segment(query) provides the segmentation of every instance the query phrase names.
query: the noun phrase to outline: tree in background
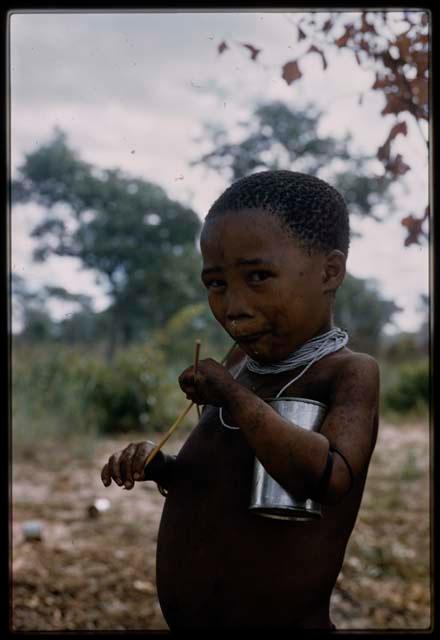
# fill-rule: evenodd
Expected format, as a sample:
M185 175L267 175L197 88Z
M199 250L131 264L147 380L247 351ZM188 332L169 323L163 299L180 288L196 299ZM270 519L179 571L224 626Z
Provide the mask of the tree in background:
M335 324L348 331L350 338L350 347L356 350L363 351L378 356L380 352L384 337L383 329L386 325L392 323L393 315L400 309L395 303L382 297L373 280L357 278L348 273L336 296L334 317Z
M224 128L209 124L205 126L205 132L201 139L209 141L210 149L193 161L193 165L203 165L212 170L224 173L229 180L236 180L258 170L287 168L317 176L325 180L329 180L334 187L341 190L351 212L361 215L368 215L380 220L374 213L375 204L391 204L391 178L377 173L377 162L372 155L356 153L351 147L351 136L340 138L319 135L319 126L322 113L312 106L294 110L280 101L259 104L245 121L239 123L244 134L240 142L233 142Z
M414 122L418 128L425 149L429 149L425 124L430 116L428 107L429 19L426 10L385 11L375 10L350 13L339 11L330 12L316 11L285 15L293 29L292 49L296 48L296 55L284 63L278 72L288 85L303 81L301 66L303 58L319 55L324 71L329 67L328 52L347 51L353 55L360 69L374 72L374 80L370 90L381 93L385 101L379 117L392 116L389 133L377 151L377 158L383 165L384 177L397 180L411 169L400 153L393 153L394 142L399 135L407 136L409 120ZM407 231L406 246L426 238L429 213L428 203L416 213L410 212L400 221ZM254 64L258 64L262 51L257 42L245 43L234 43L247 50ZM223 41L217 46L220 55L230 49L231 43ZM360 93L359 102L365 97Z
M202 292L198 275L199 265L196 242L201 223L194 211L169 198L161 187L142 179L125 176L117 169L98 169L80 159L77 153L68 146L65 134L57 129L52 140L27 156L12 186L12 203L33 201L45 208L44 220L34 228L31 235L39 241L33 259L43 261L52 255L77 258L83 267L96 273L97 281L103 284L111 301L105 315L109 339L109 357L113 354L117 342L127 343L164 323L182 305L201 300Z

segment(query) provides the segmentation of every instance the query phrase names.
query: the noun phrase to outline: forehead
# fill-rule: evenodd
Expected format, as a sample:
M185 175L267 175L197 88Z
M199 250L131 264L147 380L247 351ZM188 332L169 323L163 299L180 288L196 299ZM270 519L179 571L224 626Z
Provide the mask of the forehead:
M287 253L296 252L300 250L298 241L285 227L278 216L259 209L240 209L226 212L206 221L202 230L201 239L201 250L204 261L212 259L222 260L254 257L265 258L278 261Z

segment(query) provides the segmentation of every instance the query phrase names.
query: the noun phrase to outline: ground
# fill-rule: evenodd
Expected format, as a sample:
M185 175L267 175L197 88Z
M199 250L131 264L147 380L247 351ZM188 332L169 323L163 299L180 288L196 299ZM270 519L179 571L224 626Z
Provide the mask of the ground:
M155 583L155 552L158 526L164 499L152 484L143 482L127 493L114 485L106 489L100 481L99 471L111 452L141 438L137 435L79 443L76 449L55 444L29 448L14 459L12 470L12 618L12 630L167 630L157 599ZM430 625L429 429L426 420L402 425L382 424L359 516L348 547L343 567L332 598L331 617L339 629L427 629ZM27 541L23 532L24 522L37 519L42 525L42 540ZM92 506L97 498L110 499L110 509L96 515ZM170 440L165 449L172 454L179 446L179 442Z

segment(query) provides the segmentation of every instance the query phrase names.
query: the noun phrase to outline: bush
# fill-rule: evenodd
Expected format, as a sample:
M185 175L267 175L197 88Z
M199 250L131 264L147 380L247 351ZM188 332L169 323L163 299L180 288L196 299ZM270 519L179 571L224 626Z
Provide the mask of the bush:
M87 379L87 385L85 399L88 406L94 413L102 433L127 432L141 429L142 430L165 431L176 414L173 408L177 399L167 378L161 353L153 348L144 346L137 346L119 351L110 367L104 362L94 362L91 370L83 371L84 379Z
M171 379L163 364L163 354L157 349L147 345L133 346L118 352L110 365L101 355L88 350L50 344L44 345L15 345L12 350L12 388L14 440L37 439L41 435L49 437L64 436L75 433L109 433L133 431L164 431L175 418L184 402L184 398L175 379Z
M425 411L429 405L429 365L427 361L423 361L417 363L401 365L398 369L398 377L396 382L387 389L383 396L384 409L389 409L398 413L404 413L410 411Z

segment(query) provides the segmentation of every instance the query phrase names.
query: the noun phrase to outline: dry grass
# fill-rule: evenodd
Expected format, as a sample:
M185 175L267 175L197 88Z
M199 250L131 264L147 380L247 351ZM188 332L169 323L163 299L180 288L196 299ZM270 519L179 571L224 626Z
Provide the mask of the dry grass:
M13 465L13 503L12 514L13 536L13 629L17 631L42 630L154 630L167 629L158 604L154 579L156 537L163 499L154 486L146 483L127 493L114 486L105 489L99 481L99 471L108 454L126 444L131 438L126 436L120 439L105 439L89 445L87 454L81 458L73 457L70 449L41 447ZM425 629L430 626L429 513L429 443L427 424L421 422L408 425L382 425L359 517L348 548L342 572L338 580L332 602L332 618L339 629ZM22 531L23 522L38 519L44 525L42 542L25 542ZM111 509L95 518L89 517L88 508L100 496L111 500ZM170 441L166 448L171 451L179 446L176 441Z

